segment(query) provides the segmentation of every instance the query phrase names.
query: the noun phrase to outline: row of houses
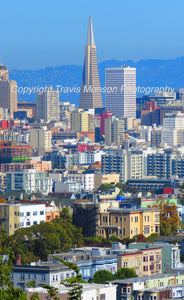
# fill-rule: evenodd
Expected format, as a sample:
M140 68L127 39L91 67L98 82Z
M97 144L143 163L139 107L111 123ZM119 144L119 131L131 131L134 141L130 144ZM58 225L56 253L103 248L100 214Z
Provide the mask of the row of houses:
M178 244L175 245L166 243L157 243L154 245L151 244L131 243L128 249L120 243L112 243L112 248L90 247L86 247L71 249L66 253L60 253L54 254L49 254L47 258L47 262L42 262L32 263L29 265L21 265L21 259L19 254L17 260L17 265L13 267L12 282L15 287L27 288L27 283L31 280L36 280L36 285L43 284L48 284L57 287L60 283L62 281L68 278L76 276L74 272L63 264L58 262L57 258L74 263L77 265L84 280L89 281L98 270L106 270L114 274L119 269L123 267L133 268L139 277L157 275L161 274L169 269L171 270L176 268L180 262L180 249Z

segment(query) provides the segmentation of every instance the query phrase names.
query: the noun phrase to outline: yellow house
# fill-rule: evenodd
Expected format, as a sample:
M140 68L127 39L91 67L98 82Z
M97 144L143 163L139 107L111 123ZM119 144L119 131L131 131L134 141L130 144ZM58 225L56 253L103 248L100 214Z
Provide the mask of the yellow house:
M138 234L142 234L146 237L154 233L159 234L160 230L160 213L159 209L155 208L151 208L129 209L113 208L109 208L103 211L100 215L99 230L98 235L108 239L110 236L115 235L122 239L127 238L132 238Z
M14 205L5 203L0 203L0 224L4 229L7 233L8 235L12 235L19 227L20 222L19 211L19 206Z
M121 254L118 254L118 258L117 269L125 267L128 268L133 268L138 276L148 276L156 274L162 273L162 247L157 247L155 248L148 248L135 251L128 251L128 249L125 253Z

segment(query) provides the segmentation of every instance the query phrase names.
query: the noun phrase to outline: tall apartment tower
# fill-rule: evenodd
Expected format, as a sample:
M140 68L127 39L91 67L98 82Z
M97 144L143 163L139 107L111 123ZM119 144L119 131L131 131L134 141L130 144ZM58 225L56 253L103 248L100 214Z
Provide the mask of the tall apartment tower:
M71 113L70 118L70 123L71 121L70 128L71 126L71 131L78 131L76 132L85 131L89 131L90 119L90 117L88 113L80 109L76 111Z
M33 128L35 129L31 129L30 136L30 146L38 150L38 155L42 155L46 152L50 152L52 149L52 144L51 140L52 138L51 134L51 130L47 130L44 128Z
M89 18L89 24L88 29L87 40L85 48L85 57L83 69L83 73L81 89L80 98L79 108L85 109L96 108L101 108L103 107L102 102L101 92L99 78L98 68L96 54L96 47L94 39L94 35L93 31L92 20L90 16Z
M13 118L14 116L14 111L17 111L17 85L16 81L9 80L9 74L8 69L3 66L5 65L0 64L0 108L7 109L8 109L10 113L10 117Z
M40 92L37 93L36 106L36 115L37 119L42 119L46 121L50 121L53 120L58 121L59 119L59 91L55 91L50 89L47 89L46 91Z
M107 68L105 73L106 93L106 110L110 111L113 114L117 117L131 117L136 118L136 68L124 67L123 66L119 68Z

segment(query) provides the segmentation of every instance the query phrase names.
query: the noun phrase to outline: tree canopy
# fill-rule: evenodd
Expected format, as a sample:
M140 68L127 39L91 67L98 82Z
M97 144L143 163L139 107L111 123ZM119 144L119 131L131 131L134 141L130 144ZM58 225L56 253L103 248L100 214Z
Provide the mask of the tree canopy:
M134 269L130 268L119 268L115 275L116 280L117 279L126 279L131 278L138 277L138 276L135 271Z
M130 268L121 268L114 274L106 270L100 270L95 273L91 281L92 282L96 283L103 284L106 282L115 280L116 279L125 279L137 277L137 275L134 269Z
M182 223L180 218L178 215L177 206L174 204L169 205L169 203L162 203L160 202L158 206L156 206L160 208L160 234L163 235L167 236L170 235L176 235L182 228Z
M110 272L106 270L100 270L96 272L93 277L91 281L92 282L101 284L105 284L105 282L114 280L115 278L115 276Z
M25 264L32 262L30 261L46 260L48 254L63 252L67 251L71 248L77 246L79 247L83 245L84 241L83 240L82 229L77 227L72 224L71 218L67 210L64 210L60 217L50 222L45 223L45 222L39 224L28 228L24 228L17 230L13 236L12 235L12 240L16 240L15 250L15 254L19 253L22 257L22 263Z
M12 272L11 268L13 264L14 254L13 244L11 239L1 228L0 233L0 299L7 300L13 300L11 299L18 300L24 300L28 299L24 291L13 287L11 282L11 278L10 276Z

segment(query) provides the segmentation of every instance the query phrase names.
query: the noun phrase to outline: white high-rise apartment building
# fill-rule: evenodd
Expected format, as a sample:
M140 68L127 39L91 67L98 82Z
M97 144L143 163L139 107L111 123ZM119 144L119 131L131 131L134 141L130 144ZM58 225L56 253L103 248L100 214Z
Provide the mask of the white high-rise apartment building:
M164 117L163 122L162 139L162 143L166 143L171 146L184 145L184 114L179 112L180 113L174 114L168 114Z
M106 85L106 110L109 111L117 117L131 117L136 118L136 68L125 67L123 66L119 68L107 68L106 71L105 81Z
M47 89L46 91L40 92L37 93L36 104L36 115L37 119L42 119L46 121L50 121L53 120L58 121L59 119L59 91L55 91L51 89Z

